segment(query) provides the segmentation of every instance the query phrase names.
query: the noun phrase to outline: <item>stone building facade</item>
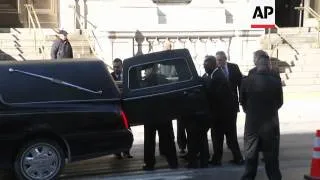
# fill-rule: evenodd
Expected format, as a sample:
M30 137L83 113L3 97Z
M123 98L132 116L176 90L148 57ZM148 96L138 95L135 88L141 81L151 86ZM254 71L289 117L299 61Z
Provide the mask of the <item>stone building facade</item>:
M246 17L245 10L248 6L249 0L0 0L0 28L24 27L28 27L28 18L25 4L32 4L38 16L42 28L64 29L70 32L83 28L91 31L91 38L94 42L96 51L109 63L116 57L123 58L130 57L138 54L158 51L163 49L163 43L169 40L172 44L172 48L188 48L192 55L200 74L201 73L203 57L208 54L213 54L218 50L225 50L229 56L229 60L240 64L247 65L248 67L252 65L252 52L261 48L260 43L260 36L265 33L263 29L250 29ZM303 4L309 6L319 13L320 10L320 4L318 0L304 0ZM303 17L306 25L311 26L314 20L305 13ZM279 4L280 8L286 8L295 6L301 2L300 0L293 1L293 4ZM293 18L293 22L297 21L296 12L294 12L295 16Z

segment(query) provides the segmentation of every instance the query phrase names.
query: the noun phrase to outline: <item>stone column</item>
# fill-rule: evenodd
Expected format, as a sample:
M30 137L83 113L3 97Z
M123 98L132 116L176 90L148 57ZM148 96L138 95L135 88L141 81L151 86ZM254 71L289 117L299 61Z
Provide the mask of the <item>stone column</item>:
M68 32L72 32L75 31L76 27L75 15L76 3L79 1L77 0L63 0L63 3L60 3L60 23L60 29L64 29L68 31Z
M310 0L304 0L304 7L309 7L310 5ZM310 18L308 17L308 13L304 12L304 18L303 16L304 20L305 23L306 19ZM312 8L312 7L311 6L311 8Z
M78 1L78 5L75 6L78 7L77 12L79 13L80 17L80 22L85 29L87 28L87 15L88 13L87 0L75 0ZM82 26L77 26L77 28L79 28Z

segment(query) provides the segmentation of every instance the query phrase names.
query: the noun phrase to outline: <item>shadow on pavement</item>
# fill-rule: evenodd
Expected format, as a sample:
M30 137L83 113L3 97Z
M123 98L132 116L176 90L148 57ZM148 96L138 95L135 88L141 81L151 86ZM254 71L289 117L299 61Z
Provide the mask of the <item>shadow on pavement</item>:
M132 150L132 153L134 157L133 159L123 159L119 160L112 156L107 156L87 161L80 162L71 164L67 167L64 174L66 179L79 175L88 175L105 174L112 175L128 172L139 172L144 173L141 169L143 162L143 144L135 144ZM286 134L281 136L280 155L280 164L285 166L283 170L287 173L283 175L285 180L287 175L292 176L286 170L288 166L291 166L291 161L293 166L298 169L300 164L302 163L302 168L308 171L300 173L308 173L310 169L308 169L311 159L313 141L314 133L305 133L303 134ZM157 151L157 159L156 168L161 169L168 168L167 164L164 158L160 157ZM232 157L231 153L225 146L224 151L223 162L225 166L231 166L227 163ZM180 167L184 167L186 161L180 158ZM243 147L243 141L239 139L240 146ZM210 147L210 151L212 154L212 146L209 139ZM264 171L258 175L264 177Z
M124 173L145 174L141 169L143 162L143 144L134 144L132 151L133 159L118 159L112 155L89 160L72 163L67 165L61 178L62 179L73 179L75 180L81 178L88 179L92 176L102 175L107 177L122 176ZM309 172L310 164L312 156L313 141L314 133L303 133L301 134L286 134L281 136L280 155L280 164L283 175L283 179L298 180L302 179L304 174L308 174ZM230 151L224 146L223 166L217 171L212 171L212 177L221 176L227 176L239 178L242 172L241 167L234 166L227 163L232 157ZM157 160L156 169L167 169L168 167L164 158L160 157L158 152L156 152ZM257 176L256 180L267 180L263 167L260 167ZM3 173L0 176L0 180L11 180L13 179ZM180 158L180 167L184 167L186 161ZM243 141L239 138L240 147L243 149ZM233 171L231 167L238 167L237 171ZM212 154L212 146L209 139L210 147L210 151ZM184 170L182 168L176 171ZM260 162L260 166L264 164Z

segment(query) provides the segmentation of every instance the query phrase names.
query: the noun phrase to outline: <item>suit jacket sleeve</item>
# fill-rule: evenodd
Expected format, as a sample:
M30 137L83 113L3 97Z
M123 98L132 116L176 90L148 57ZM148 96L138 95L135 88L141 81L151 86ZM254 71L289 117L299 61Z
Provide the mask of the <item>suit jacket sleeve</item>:
M241 84L243 85L240 87L240 89L239 100L242 107L243 107L243 110L246 114L246 109L247 109L246 105L247 101L247 94L246 90L247 86L246 84L247 78L243 79Z
M73 58L73 49L70 43L69 42L70 50L69 54L70 52L70 58Z
M243 76L238 65L235 64L235 71L237 75L237 83L236 81L237 85L237 86L240 92L240 89L242 81Z
M232 68L233 68L232 70L234 74L233 77L234 75L234 85L236 88L237 94L238 96L238 91L240 96L240 90L241 84L243 77L243 76L240 70L238 65L236 64L232 64Z
M278 96L277 94L278 98L277 107L279 110L283 104L283 92L281 80L280 80L278 84L278 91L277 89Z
M52 45L51 52L51 58L53 59L57 59L57 54L59 47L59 42L58 41L54 41Z

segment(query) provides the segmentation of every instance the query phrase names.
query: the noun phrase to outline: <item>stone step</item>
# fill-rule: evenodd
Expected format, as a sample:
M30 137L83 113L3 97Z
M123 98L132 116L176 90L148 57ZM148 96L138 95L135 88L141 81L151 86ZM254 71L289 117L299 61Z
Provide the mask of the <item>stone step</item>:
M294 72L320 72L320 67L318 66L308 65L305 65L301 66L295 66L291 67L286 69L286 71L287 73L290 69L291 68L291 71Z
M320 78L320 72L294 72L290 73L282 73L281 75L283 78L288 77L290 79L297 79L312 78Z
M298 49L296 50L300 53L297 55L295 51L288 49L279 49L278 54L275 51L272 55L273 57L277 57L277 55L280 60L300 59L304 59L313 58L311 57L319 58L320 56L320 49L304 48L306 49Z
M21 34L29 32L31 30L28 28L4 28L0 28L0 32L4 29L5 29L5 33L6 32L8 31L7 29L9 29L10 34L11 33L19 33ZM42 28L42 30L44 33L49 35L50 34L55 34L58 30L58 28ZM82 30L78 29L76 29L71 32L68 33L72 34L80 34L78 33Z
M312 43L316 42L317 39L314 37L286 37L285 40L289 43L293 45L293 44L308 43Z
M285 79L284 82L285 80L285 85L288 86L303 85L309 86L310 85L320 85L320 78L301 78L299 79Z
M18 41L12 40L1 40L0 38L0 48L13 47L31 47L35 45L35 42L34 40L22 40ZM70 40L70 44L73 46L85 46L89 47L88 41L86 40ZM46 41L45 44L45 46L51 47L53 43L53 41ZM41 42L40 40L36 42L36 44L42 44L42 40Z
M0 53L0 58L2 61L5 60L15 60L19 61L32 60L38 60L43 59L43 56L41 55L29 55L31 54L25 55L11 55L11 56L7 58L6 59L4 55L2 58ZM74 59L81 58L97 58L94 55L84 54L85 55L77 54L75 56L74 54ZM44 58L49 60L51 59L50 56L46 56L48 57Z
M320 66L320 62L313 60L308 60L301 59L294 61L293 59L291 62L287 62L293 67L300 66L298 67L305 66Z
M40 39L44 36L39 32L40 33L35 33L32 31L26 31L28 32L18 33L0 33L0 39L7 40L12 40L10 39L17 40L33 40L35 35L38 39ZM86 40L86 37L83 35L78 34L80 33L71 33L69 34L68 35L68 39L71 40ZM56 39L56 35L54 34L47 35L49 34L44 34L47 41L51 40L52 41Z
M292 85L290 86L284 86L283 89L284 93L293 93L310 92L320 92L320 85L307 85L309 86L301 85Z
M295 38L299 39L306 38L317 38L318 34L317 32L311 32L309 33L304 33L288 34L284 33L280 35L284 38Z
M301 49L301 52L298 56L299 59L308 59L314 57L320 57L320 52L316 50L310 51L307 50L303 51Z
M296 59L295 58L290 61L291 62L293 63L292 66L301 66L299 65L304 66L319 66L320 64L320 55L311 55L313 56L309 55L311 56L300 56L298 57L300 58ZM287 62L290 64L288 61Z
M291 46L293 49L291 50L301 52L298 50L305 49L311 49L315 46L314 45L313 46L314 42L296 42L298 43L295 43L283 44L277 46L283 48L280 46L289 46L287 47ZM280 52L280 49L279 50Z
M22 55L1 55L0 53L0 60L2 61L9 60L13 60L22 61L29 60L44 59L42 58L47 59L51 59L51 57L47 55L46 57L45 55L45 58L41 55L32 54L34 55L29 54L27 55L20 54ZM75 53L74 58L96 58L96 56L87 54L76 54Z
M310 66L318 66L320 69L320 56L316 58L314 58L302 59L299 63L303 65Z
M1 51L5 53L11 54L18 53L26 53L24 54L32 53L36 53L40 52L40 50L39 48L35 49L34 47L27 47L17 48L11 47L13 48L1 48ZM72 48L74 53L75 52L85 54L90 54L91 52L91 51L90 47L85 47L73 46ZM51 52L51 47L46 47L45 50L47 52Z
M295 28L290 27L286 28L280 28L278 29L278 33L283 34L291 34L306 33L313 32L317 32L316 29L307 27Z

